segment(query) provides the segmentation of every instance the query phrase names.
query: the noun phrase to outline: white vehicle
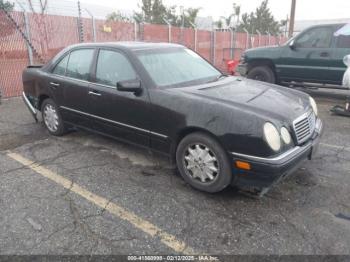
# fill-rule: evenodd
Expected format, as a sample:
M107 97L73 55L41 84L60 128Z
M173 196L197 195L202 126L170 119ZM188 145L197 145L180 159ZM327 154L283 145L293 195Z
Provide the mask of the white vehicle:
M347 95L345 105L345 107L344 107L337 105L332 108L331 111L332 112L338 115L340 115L350 117L350 95ZM347 69L344 74L343 79L342 86L345 88L350 90L350 55L348 55L344 57L343 61L344 63L347 67Z
M346 55L348 56L345 56L343 62L344 60L344 64L348 67L344 75L343 80L343 86L350 89L350 55Z

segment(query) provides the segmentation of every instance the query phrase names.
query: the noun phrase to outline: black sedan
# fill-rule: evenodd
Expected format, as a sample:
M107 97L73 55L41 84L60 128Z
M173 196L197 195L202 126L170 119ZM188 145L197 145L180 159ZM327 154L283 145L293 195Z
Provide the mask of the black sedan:
M304 160L311 159L318 144L322 129L322 123L317 114L317 105L311 97L304 93L271 84L224 75L196 53L182 46L173 44L129 43L80 44L65 49L44 66L30 66L23 72L23 81L24 87L23 98L35 118L40 110L45 125L50 133L57 136L65 134L70 127L81 128L148 148L169 155L186 181L195 188L208 192L219 192L230 184L241 188L263 193L273 184L297 169Z

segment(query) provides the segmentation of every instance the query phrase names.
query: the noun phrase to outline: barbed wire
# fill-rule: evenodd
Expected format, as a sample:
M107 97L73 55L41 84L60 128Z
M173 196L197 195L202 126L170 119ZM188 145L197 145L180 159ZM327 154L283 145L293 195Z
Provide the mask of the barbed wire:
M78 17L78 1L61 0L59 1L49 1L47 7L45 11L46 14L57 15ZM92 4L87 4L83 2L80 2L82 10L82 17L86 18L90 18L92 13L92 16L98 19L106 19L107 15L113 12L113 11L117 11L123 14L123 15L132 16L132 11L122 10L116 9L105 6ZM18 11L32 12L31 6L33 7L34 11L39 13L41 10L41 4L37 1L32 1L32 5L30 6L28 0L16 0L12 2L14 2L15 6L15 10Z

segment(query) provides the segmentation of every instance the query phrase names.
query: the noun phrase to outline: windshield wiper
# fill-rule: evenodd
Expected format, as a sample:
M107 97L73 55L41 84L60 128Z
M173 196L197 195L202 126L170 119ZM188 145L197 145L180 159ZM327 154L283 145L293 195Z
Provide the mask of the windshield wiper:
M220 79L228 77L229 76L225 74L221 74L219 75L216 77L214 77L216 78L207 82L207 83L211 83L219 81Z
M220 75L216 78L217 81L223 78L225 78L229 76L226 74L222 74Z

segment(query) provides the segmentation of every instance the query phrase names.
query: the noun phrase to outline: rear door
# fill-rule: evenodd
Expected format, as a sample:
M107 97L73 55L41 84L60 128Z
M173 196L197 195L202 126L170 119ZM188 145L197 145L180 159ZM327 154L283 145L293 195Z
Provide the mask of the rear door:
M46 74L48 75L47 80L44 86L48 86L50 90L50 96L55 102L58 106L61 106L64 100L63 93L64 95L65 81L65 73L69 58L69 53L67 53L64 57L63 56L50 73Z
M309 29L296 38L294 41L293 47L289 48L285 48L281 56L280 64L279 65L281 78L290 81L316 82L321 83L329 81L331 77L329 70L329 66L330 60L333 55L334 49L332 45L334 30L332 27L326 26L321 26Z
M122 92L117 90L116 86L117 82L136 79L139 79L138 74L126 55L121 51L114 49L100 49L97 58L96 67L94 71L94 83L92 83L90 88L93 114L95 117L95 128L104 133L132 143L144 146L149 148L150 142L150 112L149 97L146 88L141 84L143 88L142 93L138 94L130 92Z
M91 123L91 119L90 115L91 111L90 103L89 88L90 75L95 49L92 48L73 49L70 53L64 77L63 99L60 107L64 120L81 126L89 127Z

